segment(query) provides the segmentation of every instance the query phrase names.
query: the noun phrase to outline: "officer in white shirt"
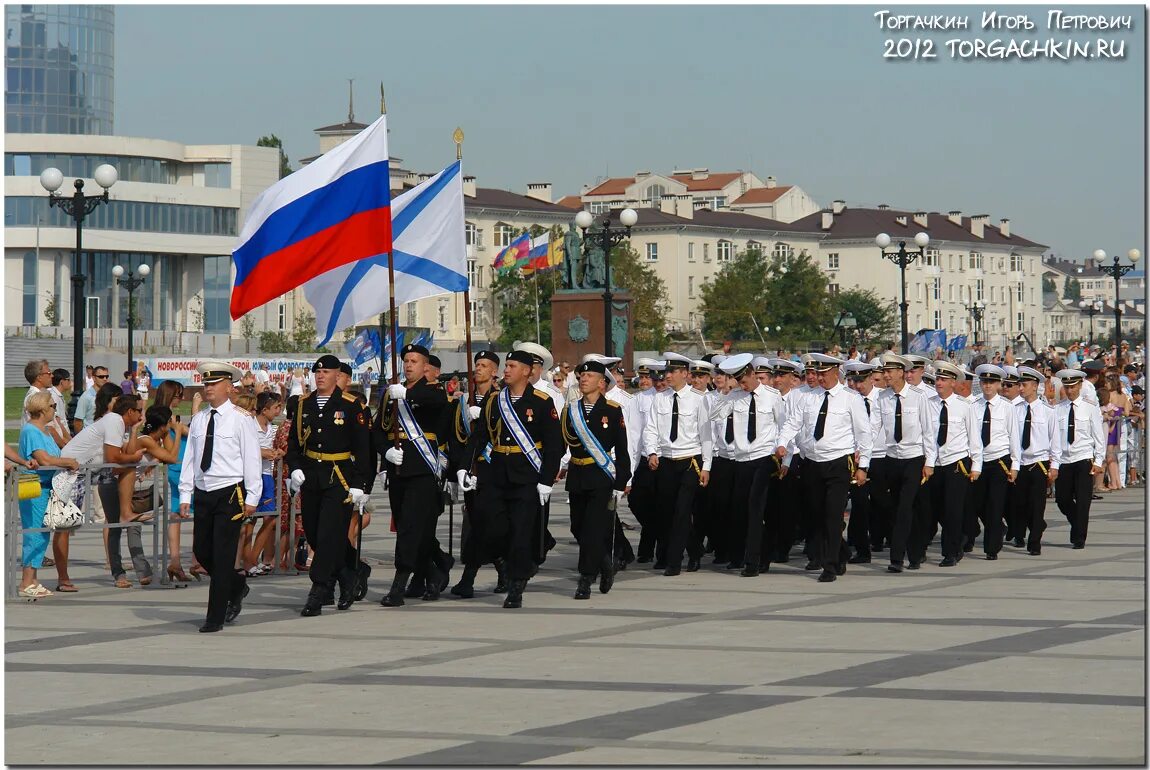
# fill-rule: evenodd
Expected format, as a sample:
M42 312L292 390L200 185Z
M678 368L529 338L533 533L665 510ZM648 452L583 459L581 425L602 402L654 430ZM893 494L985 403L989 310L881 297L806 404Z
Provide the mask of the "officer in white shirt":
M939 567L953 567L963 558L963 522L966 499L971 487L972 456L981 452L979 429L971 404L957 393L957 384L965 378L961 369L947 362L939 362L935 364L936 396L928 400L929 424L924 441L926 464L933 470L924 492L932 497L932 509L942 522L941 552L943 556ZM927 542L923 540L919 545L924 553Z
M762 384L754 367L752 354L746 353L726 358L719 367L725 374L739 383L739 387L716 401L711 420L724 426L724 443L734 447L734 483L730 507L731 513L730 570L742 566L741 576L753 577L768 569L771 557L777 550L778 521L774 518L764 526L768 499L776 482L785 472L782 459L773 455L779 429L786 419L786 408L779 392Z
M730 551L733 512L731 504L734 480L736 447L733 438L730 442L726 441L725 423L710 422L712 434L713 456L708 494L711 505L710 515L704 522L706 529L703 533L707 538L713 556L712 565L729 565L734 558ZM716 368L713 378L716 389L710 395L708 405L716 403L733 390L738 388L737 382L726 374L721 365L729 356L719 355L712 358L712 363Z
M1062 454L1062 435L1058 430L1054 409L1039 398L1039 392L1045 382L1045 377L1035 368L1020 365L1017 370L1020 378L1021 402L1015 406L1015 428L1021 453L1014 467L1017 475L1014 487L1012 507L1007 513L1015 517L1012 527L1017 537L1023 537L1029 529L1026 545L1029 555L1036 556L1041 554L1041 538L1046 526L1044 516L1047 488L1057 480Z
M207 615L199 632L217 632L238 616L248 590L244 573L234 568L242 520L254 512L262 493L261 456L255 419L235 407L229 399L233 381L241 378L240 370L225 362L205 359L197 366L208 407L192 417L179 483L180 513L186 516L193 508L193 550L197 560L210 575Z
M979 428L981 451L972 458L972 475L973 487L970 508L981 521L984 529L983 546L987 560L996 560L1003 543L1003 520L1008 486L1014 482L1015 474L1011 467L1019 452L1014 426L1014 407L1000 393L1001 382L1005 377L1005 371L996 364L983 364L976 368L983 396L973 404L974 415ZM977 536L977 525L968 518L964 527L966 539L964 550Z
M687 571L698 571L703 548L701 540L691 522L695 496L699 488L707 486L713 454L712 436L706 403L702 395L687 385L691 359L669 351L663 355L666 365L667 389L656 396L644 429L643 444L649 467L657 473L657 494L660 523L658 538L666 541L663 559L656 553L656 569L663 562L665 576L680 575L684 548L688 556Z
M641 528L635 563L641 564L650 563L653 559L656 546L657 515L656 474L649 467L644 454L641 461L633 466L633 474L628 503ZM640 358L636 363L640 391L635 396L636 410L639 420L628 426L629 439L633 433L639 440L639 452L643 452L641 439L653 403L658 392L654 382L661 377L662 363L656 359Z
M872 554L871 546L874 534L878 534L878 550L881 550L883 534L876 533L874 513L875 495L880 483L879 468L881 461L885 460L886 443L882 433L882 423L877 418L877 400L884 389L876 386L875 372L880 372L877 365L858 361L848 361L843 368L849 387L863 397L864 403L874 431L869 479L865 485L852 485L849 494L851 502L847 539L854 552L848 562L852 564L870 563Z
M928 413L926 399L919 388L913 385L906 376L916 365L906 357L895 354L884 354L882 366L891 386L878 399L879 415L886 440L887 489L892 501L893 522L888 573L902 573L914 521L915 501L920 489L933 471L925 466L924 439L929 434ZM912 570L919 569L921 557L917 558L912 547L908 567ZM919 378L923 374L919 365Z
M838 574L845 574L847 558L842 540L843 518L852 474L856 484L866 484L873 437L871 424L861 397L840 384L838 368L844 361L824 354L812 354L812 366L817 372L819 387L803 397L797 408L789 414L778 439L776 455L781 461L787 454L787 445L799 435L809 436L809 454L805 455L804 469L806 498L817 516L818 529L812 536L815 542L810 553L812 560L821 562L823 567L819 582L833 582Z
M1102 474L1106 448L1106 435L1099 407L1087 400L1083 394L1085 374L1081 371L1068 369L1057 372L1057 376L1062 380L1066 398L1054 407L1062 447L1058 477L1055 482L1055 499L1060 510L1071 524L1070 541L1074 549L1084 548L1087 535L1094 475Z

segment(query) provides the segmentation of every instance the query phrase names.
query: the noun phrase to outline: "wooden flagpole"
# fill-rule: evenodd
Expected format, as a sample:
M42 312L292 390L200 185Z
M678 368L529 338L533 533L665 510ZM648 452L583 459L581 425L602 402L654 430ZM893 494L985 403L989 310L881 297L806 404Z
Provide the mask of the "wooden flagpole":
M468 405L476 405L476 384L474 374L474 364L472 350L472 341L471 330L472 322L470 304L470 283L464 292L465 338L465 345L467 361L468 393ZM456 145L457 162L462 160L462 144L464 140L464 134L461 128L457 127L453 133L453 140Z

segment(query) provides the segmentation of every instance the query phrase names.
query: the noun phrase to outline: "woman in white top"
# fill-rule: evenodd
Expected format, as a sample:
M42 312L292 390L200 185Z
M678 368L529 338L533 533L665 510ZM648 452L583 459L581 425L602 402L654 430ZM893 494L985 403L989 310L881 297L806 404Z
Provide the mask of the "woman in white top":
M302 369L297 367L292 372L289 378L289 389L287 395L288 397L295 396L304 396L304 378Z
M282 402L278 394L266 390L256 397L253 409L261 451L263 488L256 514L276 514L276 490L273 472L275 461L283 456L274 446L277 429L273 422L282 412ZM270 548L275 530L276 515L263 515L261 526L253 541L248 534L243 537L243 565L248 576L254 577L273 572L274 546Z
M137 378L136 390L142 401L146 403L148 397L150 385L150 376L145 369L141 368L138 373Z

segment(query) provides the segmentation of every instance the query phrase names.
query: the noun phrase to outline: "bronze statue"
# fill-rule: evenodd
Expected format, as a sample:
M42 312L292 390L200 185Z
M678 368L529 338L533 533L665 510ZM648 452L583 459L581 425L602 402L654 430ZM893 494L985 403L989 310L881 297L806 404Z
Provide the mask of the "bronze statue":
M568 232L564 234L564 288L571 289L579 289L581 277L579 273L582 262L582 240L577 231L575 223L570 223Z
M602 228L597 223L587 230L587 239L590 243L586 258L581 286L585 289L593 289L604 288L606 280L605 254L599 242L599 236Z

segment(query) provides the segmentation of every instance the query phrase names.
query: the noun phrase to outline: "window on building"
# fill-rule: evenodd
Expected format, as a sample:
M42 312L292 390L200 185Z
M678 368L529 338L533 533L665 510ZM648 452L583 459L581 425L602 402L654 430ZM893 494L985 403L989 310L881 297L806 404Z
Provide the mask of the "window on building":
M981 270L983 265L983 258L981 252L971 251L969 255L969 269L977 269Z
M703 262L711 262L710 247L710 243L703 243Z
M730 261L732 254L732 242L727 240L720 240L717 245L717 260L720 262L726 262Z
M687 254L689 263L695 261L694 249L695 244L692 242L688 242L687 247Z
M286 303L282 301L278 303L277 310L277 328L280 332L286 330L287 324L286 325L287 315Z
M204 187L223 188L227 189L231 187L231 163L204 163Z
M646 243L646 257L647 261L658 261L658 243Z
M941 278L935 277L932 282L932 295L934 300L941 300Z
M933 329L939 329L943 328L942 321L942 314L940 310L934 310L933 313Z
M923 285L916 282L915 287L916 292L915 300L918 302L922 302L923 298Z
M695 298L695 276L688 276L688 298Z
M466 245L470 247L477 247L479 244L478 236L479 232L477 228L473 223L467 222L465 225Z
M1025 327L1025 312L1018 312L1016 315L1016 327L1015 331L1020 332L1024 331Z
M829 270L837 270L840 268L839 253L831 253L827 255L827 266Z
M418 302L411 302L406 304L406 325L411 326L416 326L418 323Z
M608 201L597 201L595 202L591 202L587 204L589 213L594 214L599 214L606 213L611 210L612 202Z
M828 294L833 297L839 295L839 284L835 283L830 283L827 287Z
M37 277L38 264L35 252L29 251L23 255L23 290L22 325L38 325L36 317L37 295L38 282Z
M467 273L469 286L474 287L478 287L478 267L477 260L471 259L467 259Z
M1010 271L1015 272L1021 272L1023 269L1023 259L1021 255L1012 253L1010 256Z
M469 308L471 320L471 325L473 329L477 327L482 327L486 325L485 320L481 317L482 307L480 303L476 300L469 300Z
M1024 285L1020 282L1017 286L1017 298L1020 302L1024 301L1025 296L1025 292Z
M757 252L761 254L763 251L761 243L757 241L753 240L748 240L746 247L747 252Z
M718 210L726 207L727 203L727 196L703 196L694 199L694 209L707 208L713 210Z
M204 269L203 320L203 331L207 333L226 333L230 331L231 324L230 315L230 297L232 285L232 260L230 256L206 256L203 261ZM193 313L193 331L199 331L195 326L196 318Z
M983 279L977 279L975 282L975 300L984 300L984 283Z
M924 265L930 267L937 267L939 264L939 250L931 248L925 250L923 260Z
M953 302L955 299L955 286L952 284L948 284L948 301Z
M646 197L643 202L643 206L647 206L659 209L662 197L666 194L665 188L658 183L647 188L646 193Z
M510 225L502 223L497 223L494 229L494 247L498 249L502 249L509 245L515 236L515 228Z
M772 251L772 257L778 258L786 262L790 260L794 255L794 249L789 244L782 242L776 242Z

